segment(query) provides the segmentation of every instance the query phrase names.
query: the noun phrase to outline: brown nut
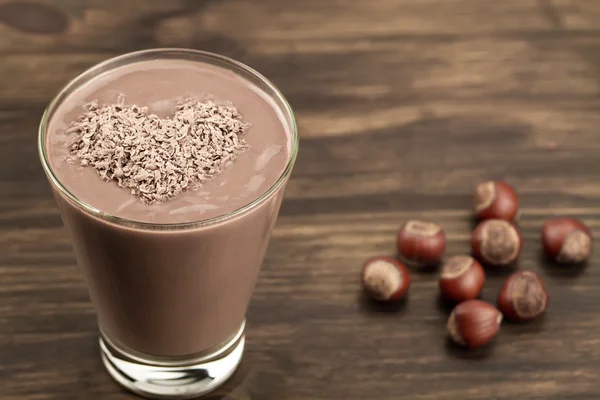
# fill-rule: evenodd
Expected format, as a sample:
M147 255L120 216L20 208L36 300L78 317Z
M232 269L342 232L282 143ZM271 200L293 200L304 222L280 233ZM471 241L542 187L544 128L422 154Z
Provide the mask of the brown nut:
M501 219L513 222L517 216L519 208L517 193L512 186L505 182L501 181L488 181L478 184L475 190L474 203L474 209L476 217L480 220L491 219Z
M537 273L529 271L520 271L511 275L505 282L499 294L497 302L498 308L507 318L513 321L527 321L537 318L545 312L548 306L549 296L541 278Z
M477 298L483 288L485 280L485 273L481 265L476 260L469 256L463 255L459 255L448 258L443 265L439 282L440 291L445 298L455 302L460 302Z
M410 220L404 224L398 232L397 241L397 246L399 254L412 263L423 266L438 264L443 257L446 249L445 233L439 225L429 222L414 220Z
M473 233L471 243L473 254L475 258L484 263L494 266L507 266L515 262L519 256L523 240L521 235L517 228L512 224L504 220L496 219L489 219L480 223L475 229Z
M452 312L449 318L447 327L449 334L453 341L459 344L470 348L474 348L482 346L490 342L496 335L502 320L502 314L493 306L481 300L468 300L457 305Z
M397 260L390 257L381 256L371 258L364 263L361 273L361 282L366 293L371 297L376 300L384 302L393 302L403 297L409 289L411 282L410 274L404 265Z
M592 236L590 231L584 223L578 220L570 218L554 218L545 222L542 231L542 242L545 253L550 257L556 261L563 264L576 264L584 262L589 258L592 248Z

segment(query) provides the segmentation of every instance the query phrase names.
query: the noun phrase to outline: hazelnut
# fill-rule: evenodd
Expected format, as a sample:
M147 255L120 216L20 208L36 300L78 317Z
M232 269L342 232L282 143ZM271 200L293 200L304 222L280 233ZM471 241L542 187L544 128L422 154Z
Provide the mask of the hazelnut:
M480 347L490 342L496 335L502 320L502 314L493 306L481 300L468 300L457 305L452 312L449 318L447 327L451 339L458 344L471 348Z
M514 221L518 213L518 198L516 192L512 186L505 182L499 181L489 181L478 184L475 190L474 203L474 209L476 217L480 220L493 219L501 219L509 221Z
M472 236L471 245L474 256L480 261L493 266L506 266L512 264L519 256L522 245L522 236L514 225L504 220L496 219L489 219L480 223L475 229Z
M481 265L476 260L469 256L463 255L457 255L447 259L443 265L439 283L440 290L443 296L448 299L455 302L460 302L472 299L478 297L484 285L485 279L485 273Z
M439 225L429 222L414 220L410 220L403 225L398 234L397 239L398 252L408 261L420 265L433 265L439 263L443 257L446 247L446 243L444 231Z
M513 274L507 279L502 287L498 297L497 304L500 311L509 319L515 321L526 321L536 318L545 312L548 306L549 296L547 291L539 275L530 271L520 271Z
M364 290L371 297L379 301L390 302L395 301L403 297L410 287L411 280L410 275L406 267L397 260L390 257L379 256L369 259L364 263L361 274L361 279Z
M584 262L589 258L592 247L592 236L590 231L583 222L570 218L554 218L545 222L542 231L542 242L545 253L550 257L556 261L563 264L576 264Z

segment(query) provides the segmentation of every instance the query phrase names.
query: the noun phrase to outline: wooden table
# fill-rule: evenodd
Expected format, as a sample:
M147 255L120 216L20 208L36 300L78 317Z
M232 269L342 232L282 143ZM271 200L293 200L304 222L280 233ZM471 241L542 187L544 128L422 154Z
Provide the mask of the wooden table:
M151 47L191 47L222 53L247 63L272 79L289 98L298 115L302 138L300 155L249 312L248 346L244 361L232 380L210 399L298 400L307 399L473 400L478 399L599 399L600 387L600 250L585 269L560 269L547 264L540 255L539 235L544 220L557 214L582 218L597 235L600 229L600 2L589 0L283 0L38 1L0 3L0 400L134 399L111 380L101 365L97 346L95 316L37 157L35 141L42 109L65 82L89 66L120 53ZM505 323L493 346L471 353L447 344L445 329L448 309L438 301L437 275L414 272L408 303L396 310L373 307L361 295L357 276L363 260L375 254L394 254L395 231L404 220L415 218L437 221L447 230L449 254L469 252L471 191L477 181L504 178L518 188L522 205L520 225L525 241L519 268L541 272L553 299L545 319L523 325ZM493 303L506 273L491 274L482 297Z

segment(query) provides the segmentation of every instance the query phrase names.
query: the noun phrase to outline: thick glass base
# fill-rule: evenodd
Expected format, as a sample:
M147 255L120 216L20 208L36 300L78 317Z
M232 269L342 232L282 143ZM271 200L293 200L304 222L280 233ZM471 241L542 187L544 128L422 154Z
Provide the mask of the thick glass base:
M213 391L223 384L231 377L241 361L245 344L244 323L237 334L228 342L209 354L191 359L182 360L178 362L170 362L155 361L144 359L137 355L128 354L111 343L109 339L101 335L100 342L103 363L111 376L120 384L127 389L137 394L148 398L159 399L188 399L195 398Z

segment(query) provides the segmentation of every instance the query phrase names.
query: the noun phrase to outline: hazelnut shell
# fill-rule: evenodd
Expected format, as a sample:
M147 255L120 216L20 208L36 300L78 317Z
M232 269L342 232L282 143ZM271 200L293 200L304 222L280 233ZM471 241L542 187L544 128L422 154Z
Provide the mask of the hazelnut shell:
M399 254L404 257L407 261L423 265L433 265L439 263L443 257L446 249L446 242L444 230L438 225L430 222L411 220L404 224L399 231L397 237L397 246Z
M589 258L592 248L592 236L588 227L582 222L576 219L559 217L545 221L542 231L542 243L545 253L550 257L560 263L569 264L575 264L583 262Z
M470 348L480 347L490 342L496 336L503 317L499 310L490 304L480 300L468 300L457 305L452 312L448 321L448 330L451 337L455 342Z
M442 295L447 299L456 302L460 302L477 298L483 288L485 280L485 273L480 263L470 256L462 255L449 257L445 262L440 276L439 285Z
M502 181L487 181L479 184L475 190L474 208L476 217L480 220L491 219L501 219L509 221L514 221L518 214L519 206L517 193L511 185Z
M549 299L549 295L540 276L536 273L531 271L518 271L507 278L500 291L497 301L498 309L505 315L507 319L518 322L531 320L537 318L545 312L548 306Z
M473 232L472 237L471 244L474 257L483 263L494 266L507 266L513 264L517 259L520 253L522 247L523 239L521 234L515 225L507 221L499 219L489 219L480 222Z
M384 302L391 302L396 301L403 297L409 289L411 282L411 278L407 268L394 258L383 256L379 256L368 259L363 265L361 272L361 282L366 293L371 297L376 300Z

